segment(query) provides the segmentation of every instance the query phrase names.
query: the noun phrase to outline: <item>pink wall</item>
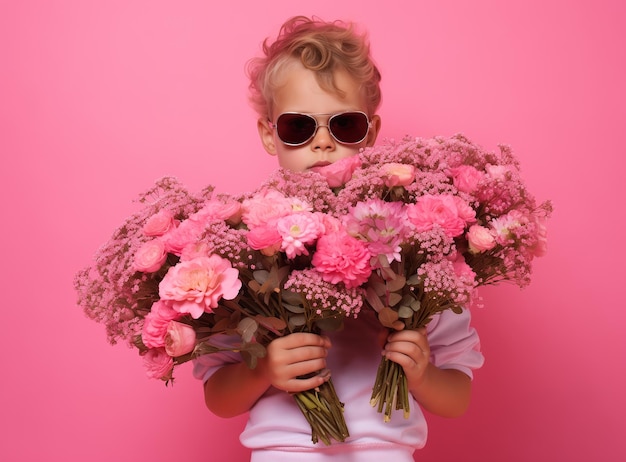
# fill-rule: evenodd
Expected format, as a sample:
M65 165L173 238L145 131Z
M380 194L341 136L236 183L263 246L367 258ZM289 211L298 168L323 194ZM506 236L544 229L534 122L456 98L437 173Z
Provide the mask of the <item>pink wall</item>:
M369 28L375 55L383 72L383 136L465 134L491 149L501 142L510 143L521 159L525 178L538 199L553 199L556 210L550 225L550 254L537 262L533 285L523 291L507 285L485 291L486 307L473 313L488 361L476 377L472 407L464 418L447 420L432 417L429 446L417 455L419 461L626 461L624 422L626 400L623 281L624 185L623 175L626 138L625 10L621 1L398 1L378 2L319 0L306 8L294 8L298 1L228 2L144 0L74 1L19 0L0 5L0 182L3 217L3 319L1 331L2 371L0 459L8 461L64 460L71 461L244 461L247 455L236 439L244 419L220 420L204 410L200 386L183 367L173 389L145 378L138 355L123 346L109 347L102 327L85 318L76 306L71 279L133 206L131 200L161 175L176 175L193 190L210 182L227 192L250 189L276 165L261 151L246 93L243 63L257 52L261 38L273 34L286 17L299 13L354 20Z

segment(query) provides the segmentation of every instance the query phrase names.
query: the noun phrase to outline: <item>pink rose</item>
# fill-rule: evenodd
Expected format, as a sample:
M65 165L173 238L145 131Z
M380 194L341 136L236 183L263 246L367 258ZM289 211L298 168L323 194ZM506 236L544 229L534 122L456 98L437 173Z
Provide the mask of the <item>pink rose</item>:
M166 261L167 255L165 244L159 239L155 239L146 242L134 253L134 269L141 272L152 273L158 271Z
M190 216L190 219L203 223L211 221L225 221L233 225L238 224L241 220L241 204L233 199L225 199L223 200L213 199L208 201L198 212Z
M150 348L156 348L165 346L165 337L168 326L171 320L179 318L182 315L172 309L168 304L161 300L159 300L152 305L151 310L144 319L142 330L142 341L144 345Z
M446 194L444 195L425 195L418 198L415 204L411 204L407 206L407 215L410 221L419 232L429 231L435 226L441 227L446 235L450 237L455 237L462 234L466 224L465 219L459 216L459 211L457 207L457 203L454 196Z
M343 186L352 176L354 172L361 164L360 157L356 155L341 159L331 164L319 167L314 167L309 170L320 174L327 180L329 187L334 188Z
M159 285L159 294L162 300L171 300L173 309L180 313L188 313L195 319L199 318L205 311L211 313L212 309L217 307L219 300L223 298L229 300L235 298L238 294L242 284L238 277L239 271L232 267L229 261L216 255L205 257L200 257L187 261L182 261L170 268Z
M452 177L454 186L460 191L468 193L475 191L478 184L483 177L484 174L471 165L462 165L457 167L450 169L449 173Z
M546 255L547 251L547 228L546 224L547 220L546 217L540 217L534 216L537 233L537 240L535 244L531 249L532 254L536 257L540 257Z
M333 284L343 282L347 288L357 287L366 282L371 274L372 270L370 263L371 255L367 248L365 243L351 236L346 231L338 231L326 234L319 238L316 249L312 259L312 264L318 272L322 275L322 279Z
M292 213L292 206L288 199L281 193L275 190L268 190L256 194L249 199L243 201L242 206L242 221L251 229L260 226L264 226L275 221L279 218Z
M165 350L170 357L178 357L187 354L194 350L196 343L196 334L193 328L187 324L182 323L175 321L171 321L168 325L165 337Z
M166 209L162 209L147 220L143 227L143 233L147 236L161 236L176 226L177 222L171 212Z
M472 225L469 229L466 235L468 241L470 253L477 254L492 249L496 246L496 242L494 236L488 228L478 225Z
M202 234L204 230L204 226L199 221L187 219L187 220L182 221L178 227L173 229L163 236L162 237L167 251L176 255L180 256L185 247L196 242Z
M187 244L182 250L180 256L180 260L183 261L192 260L198 257L204 256L208 256L211 252L211 246L207 242L201 241L197 241Z
M165 379L170 378L174 366L172 357L167 354L164 348L152 348L145 353L143 357L146 372L149 378L160 379Z
M263 254L268 256L275 255L280 249L282 243L282 239L274 223L266 226L261 226L251 229L247 234L247 240L250 247L256 250L260 250Z
M462 219L467 223L474 223L476 220L476 213L474 209L464 200L457 196L453 196L458 215Z
M493 165L489 164L484 168L487 172L488 176L496 180L505 180L508 173L512 171L514 168L513 166L503 165Z
M412 183L415 178L415 167L411 165L398 163L386 163L381 166L380 173L384 179L387 187L406 186Z

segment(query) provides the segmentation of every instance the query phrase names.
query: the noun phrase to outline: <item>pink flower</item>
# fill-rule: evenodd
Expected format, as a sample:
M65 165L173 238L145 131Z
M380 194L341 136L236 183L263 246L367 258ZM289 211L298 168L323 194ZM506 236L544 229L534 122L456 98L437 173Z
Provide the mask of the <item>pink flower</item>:
M441 227L446 235L450 237L455 237L462 234L466 224L466 217L459 216L459 210L457 201L454 195L444 194L442 195L425 195L418 198L415 204L411 204L407 206L407 216L418 232L430 231L435 226Z
M386 187L406 186L412 183L415 179L415 167L411 165L399 163L386 163L381 166L380 173L384 179Z
M182 315L171 308L172 307L162 300L159 300L152 305L151 310L144 319L142 330L142 341L144 345L150 348L156 348L165 346L164 341L168 324L173 320L178 318Z
M452 177L454 186L460 191L468 193L475 191L478 184L483 177L484 174L471 165L462 165L457 167L450 169L449 173Z
M281 250L285 251L288 258L294 258L298 255L309 255L306 245L311 244L317 240L319 236L325 229L315 214L309 213L296 213L279 219L276 224L276 228L282 239Z
M506 165L494 165L488 164L485 168L489 177L496 180L505 180L508 173L512 171L514 167Z
M506 214L494 219L491 221L490 225L497 243L504 245L509 245L513 237L512 230L520 226L525 219L522 214L518 210L513 210Z
M346 231L339 231L326 234L319 238L317 245L317 249L312 258L312 264L321 275L323 280L334 284L343 282L347 288L354 288L366 282L371 274L372 270L370 263L371 255L363 242L351 236Z
M168 325L164 343L166 353L170 356L177 357L187 354L194 350L196 342L196 334L194 329L189 325L175 321L171 321Z
M143 231L146 236L160 236L166 233L177 225L177 222L170 211L166 209L162 209L147 220L143 227Z
M309 170L320 174L327 180L329 187L334 188L343 186L352 176L355 170L361 165L360 157L355 155L341 159L331 164L320 167L314 167Z
M496 246L495 238L488 228L478 225L472 225L466 234L469 246L469 251L474 254L480 253L492 249Z
M248 243L252 249L259 250L265 255L270 256L275 254L280 250L282 242L281 236L275 226L261 226L251 229L246 235Z
M193 259L204 256L204 257L208 256L211 252L211 246L207 242L201 241L195 241L186 245L182 250L180 254L180 260L183 261L193 260Z
M535 244L531 249L532 254L537 257L545 256L547 252L547 217L542 217L534 216L537 234L537 240Z
M199 257L192 260L181 262L170 268L159 285L159 294L162 300L171 300L173 309L180 313L188 313L195 319L199 318L205 311L210 313L218 305L218 301L223 298L229 300L235 298L238 294L242 284L238 276L238 270L232 267L229 261L216 255L212 255L208 257Z
M290 201L281 193L275 190L267 190L256 194L251 198L242 202L242 221L251 229L273 223L278 219L292 213L292 207Z
M162 237L165 243L166 250L171 253L180 256L184 248L190 244L195 243L202 234L204 230L204 226L198 221L188 219L181 222L177 228L173 229L163 236Z
M385 255L388 262L400 261L401 243L406 236L407 224L405 209L401 202L388 202L378 199L373 199L365 202L359 202L353 207L345 218L346 229L349 234L365 242L370 253L374 256Z
M134 267L137 271L151 273L158 271L166 261L167 255L165 244L159 239L154 239L144 243L134 254Z
M205 204L199 211L189 217L190 219L203 223L216 220L221 221L226 221L234 226L241 221L241 204L233 199L225 199L223 200L213 199L205 203Z
M143 357L146 372L149 378L160 379L165 379L170 378L174 366L173 359L166 352L164 348L152 348L145 353Z

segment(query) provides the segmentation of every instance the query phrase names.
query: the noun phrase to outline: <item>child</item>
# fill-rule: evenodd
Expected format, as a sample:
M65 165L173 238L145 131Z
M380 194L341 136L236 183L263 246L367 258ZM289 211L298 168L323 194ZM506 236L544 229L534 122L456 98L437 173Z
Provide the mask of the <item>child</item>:
M478 336L469 325L469 311L460 315L447 311L431 320L426 330L395 332L386 338L387 332L375 317L363 310L358 320L347 319L343 331L323 336L307 333L296 333L274 340L255 369L249 369L237 354L228 352L203 356L195 360L194 375L204 381L206 406L216 415L229 418L249 411L249 421L240 438L244 446L251 448L253 462L341 460L346 461L379 461L386 457L395 462L412 461L414 449L424 446L426 439L426 423L420 407L440 416L459 416L469 404L472 370L482 365ZM376 112L381 100L379 85L380 75L369 54L369 46L364 36L357 34L352 26L336 22L331 23L296 16L284 24L276 41L263 47L266 56L250 61L252 103L259 115L258 129L263 146L268 153L277 156L280 166L297 172L328 164L357 153L361 148L374 145L382 121ZM345 418L351 435L344 443L312 444L309 426L289 394L314 388L329 379L331 373L339 397L345 404ZM383 415L370 405L372 387L382 350L383 355L403 366L413 399L409 420L395 414L389 423L383 422Z

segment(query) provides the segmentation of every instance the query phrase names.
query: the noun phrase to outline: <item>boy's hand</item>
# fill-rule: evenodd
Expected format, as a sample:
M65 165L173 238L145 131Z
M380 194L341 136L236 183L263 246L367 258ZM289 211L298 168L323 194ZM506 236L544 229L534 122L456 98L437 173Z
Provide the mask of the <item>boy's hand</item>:
M383 350L383 354L386 358L399 364L403 369L407 378L408 385L411 390L416 389L421 385L429 368L430 362L430 349L426 333L426 328L421 328L417 330L404 330L392 333L388 336L386 345Z
M326 361L327 351L331 346L330 340L326 337L309 333L294 333L274 340L268 345L266 358L259 362L272 386L288 392L300 392L319 386L330 378L330 373L326 368Z

